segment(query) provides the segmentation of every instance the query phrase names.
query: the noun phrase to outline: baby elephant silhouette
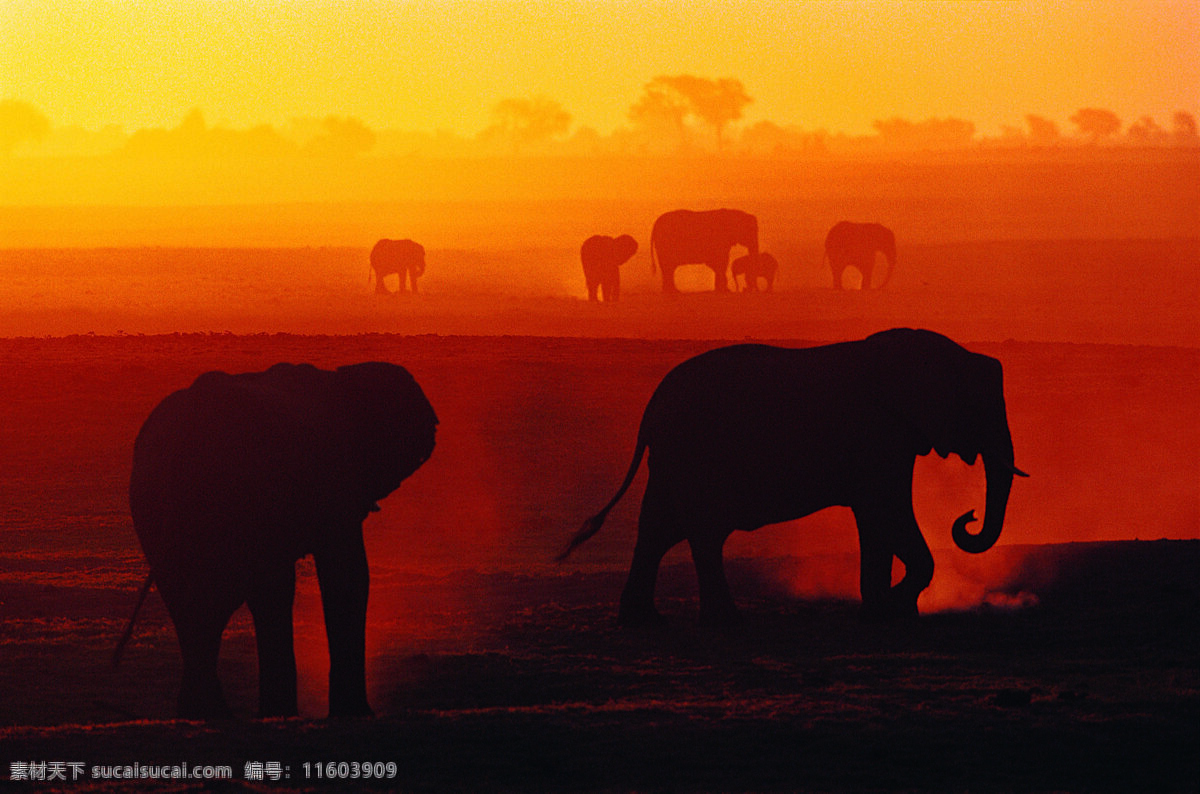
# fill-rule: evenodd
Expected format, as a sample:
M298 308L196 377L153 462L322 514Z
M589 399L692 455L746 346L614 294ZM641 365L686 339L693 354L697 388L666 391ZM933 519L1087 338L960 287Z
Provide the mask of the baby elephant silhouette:
M731 270L735 285L739 285L738 277L742 275L744 283L743 291L753 292L758 290L758 281L761 277L766 283L766 291L772 291L775 277L778 267L777 261L770 253L760 251L757 255L747 254L732 261Z

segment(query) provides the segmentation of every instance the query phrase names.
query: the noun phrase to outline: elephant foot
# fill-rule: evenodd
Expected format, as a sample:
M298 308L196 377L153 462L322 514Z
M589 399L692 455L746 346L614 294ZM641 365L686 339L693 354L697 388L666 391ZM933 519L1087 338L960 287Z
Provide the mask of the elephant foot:
M741 629L745 624L744 618L735 605L731 604L716 608L706 608L702 605L700 610L699 619L700 625L707 628L728 629Z
M375 715L373 710L366 706L363 710L339 711L335 712L331 710L328 715L327 719L331 721L372 719Z
M331 703L329 711L328 718L332 720L337 719L353 719L370 718L375 716L373 711L364 700L362 703L350 705L344 704L335 704Z
M892 595L886 599L863 603L860 612L860 619L865 623L878 623L893 622L899 620L915 620L920 616L915 597L898 596Z
M639 608L635 608L622 605L619 611L618 618L619 625L624 628L645 629L664 629L667 625L666 619L652 606Z
M256 715L256 719L289 718L298 716L298 707L293 703L290 707L284 706L285 707L260 705L259 711Z
M232 710L222 701L215 703L208 702L202 703L186 703L181 700L178 709L179 717L186 720L209 721L221 721L232 720L234 716Z

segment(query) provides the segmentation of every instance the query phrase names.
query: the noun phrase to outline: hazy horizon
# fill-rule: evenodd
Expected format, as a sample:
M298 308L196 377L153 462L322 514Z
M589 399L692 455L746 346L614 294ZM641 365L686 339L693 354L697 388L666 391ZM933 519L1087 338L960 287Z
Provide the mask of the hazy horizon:
M33 103L57 126L99 130L111 124L128 129L171 128L197 107L223 128L284 127L295 118L355 117L372 129L426 130L468 137L489 125L494 105L510 97L549 97L571 113L573 125L608 134L629 123L628 112L645 83L658 75L688 74L742 80L751 98L741 123L747 127L761 121L855 135L870 134L877 119L961 117L993 137L1031 113L1066 124L1068 114L1085 107L1109 108L1125 120L1148 115L1162 122L1175 112L1200 113L1200 66L1192 55L1200 46L1200 8L1188 2L800 3L765 0L730 3L448 2L438 0L363 3L184 0L146 5L68 0L46 3L11 0L0 13L0 95Z

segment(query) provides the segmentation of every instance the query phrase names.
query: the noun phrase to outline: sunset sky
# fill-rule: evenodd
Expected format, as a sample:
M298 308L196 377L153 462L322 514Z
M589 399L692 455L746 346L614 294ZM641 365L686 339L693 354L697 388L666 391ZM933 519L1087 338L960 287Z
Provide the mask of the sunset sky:
M982 134L996 134L1002 125L1022 126L1026 114L1042 115L1063 125L1077 108L1110 108L1127 124L1147 114L1166 127L1175 111L1200 112L1200 5L1192 0L1122 0L1098 2L882 2L571 0L184 0L140 3L81 0L5 0L0 7L0 97L30 101L56 126L175 127L191 108L201 108L209 122L237 128L330 114L355 116L374 129L440 130L471 136L489 124L489 109L503 98L543 95L561 103L580 124L607 133L622 125L643 84L660 73L738 78L754 99L743 119L858 134L871 132L871 121L898 116L910 119L951 116L974 121Z

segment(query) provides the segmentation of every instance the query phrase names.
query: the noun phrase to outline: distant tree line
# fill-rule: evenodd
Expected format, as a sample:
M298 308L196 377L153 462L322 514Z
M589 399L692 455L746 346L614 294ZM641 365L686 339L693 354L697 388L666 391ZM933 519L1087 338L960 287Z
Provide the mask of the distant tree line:
M980 138L973 122L955 118L932 118L920 121L897 118L875 120L872 135L857 136L760 121L748 126L735 126L753 100L739 79L713 79L688 75L660 75L645 83L625 115L629 123L605 135L587 126L572 127L573 115L557 101L544 96L503 98L491 108L491 123L472 138L454 134L371 129L354 117L297 118L281 129L267 124L240 130L208 125L199 109L192 111L173 129L140 129L129 134L114 126L93 132L74 127L55 128L36 106L16 99L0 100L0 156L117 154L130 156L227 157L350 157L359 155L449 157L528 155L602 156L607 155L666 155L715 153L766 156L820 156L877 152L948 151L977 147L1021 148L1083 146L1200 147L1197 122L1189 112L1177 111L1165 127L1148 115L1126 124L1112 111L1100 108L1081 108L1068 118L1074 132L1064 134L1054 120L1027 114L1024 127L1005 126L998 137Z

